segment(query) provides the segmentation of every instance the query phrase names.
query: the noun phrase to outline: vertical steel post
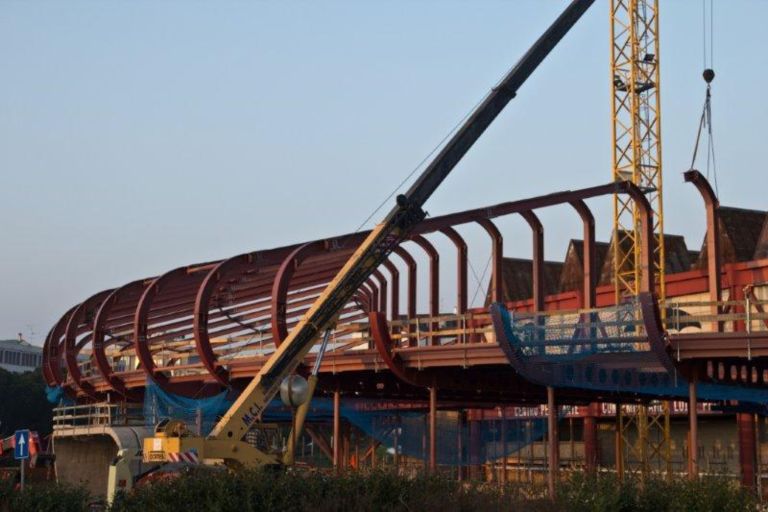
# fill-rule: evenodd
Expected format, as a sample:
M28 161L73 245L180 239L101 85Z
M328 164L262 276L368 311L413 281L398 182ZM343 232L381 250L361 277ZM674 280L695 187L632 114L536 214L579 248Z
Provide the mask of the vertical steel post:
M502 465L501 469L500 482L502 486L505 486L507 482L507 439L506 410L504 406L501 406L501 427Z
M340 469L340 458L341 436L340 413L340 391L338 388L334 391L333 398L333 465L336 472L338 473Z
M555 499L556 485L559 469L559 445L557 427L557 409L554 388L550 386L547 389L548 419L548 486L550 498Z
M399 456L399 431L401 426L401 422L399 412L396 416L396 426L394 430L394 462L396 473L399 473L399 465L400 461Z
M694 480L698 478L699 471L698 464L698 422L697 399L697 392L696 381L695 376L689 383L689 400L688 404L689 422L689 439L688 462L688 475L689 479Z
M615 418L615 465L618 479L622 481L624 477L624 441L622 409L621 404L617 403L616 405Z
M756 458L755 427L753 415L750 413L737 413L738 434L739 444L739 456L741 468L741 482L743 487L750 489L755 489L755 462Z
M462 482L463 478L463 449L462 436L465 414L462 410L457 410L457 458L458 462L457 469L457 480Z
M474 416L474 411L470 411L470 419L468 417L469 431L469 461L470 479L476 480L481 478L481 458L480 454L481 450L481 439L480 424L478 420L472 416Z
M589 404L587 409L587 413L584 417L583 435L584 441L585 465L585 469L590 475L596 472L598 460L597 445L597 424L596 417L599 404L594 402Z
M437 407L437 390L434 385L429 388L430 397L429 430L429 473L435 473L437 465L436 460L436 453Z
M371 461L371 469L375 469L377 461L376 458L376 450L377 446L376 435L376 427L375 418L372 418L371 422L371 435L370 439Z

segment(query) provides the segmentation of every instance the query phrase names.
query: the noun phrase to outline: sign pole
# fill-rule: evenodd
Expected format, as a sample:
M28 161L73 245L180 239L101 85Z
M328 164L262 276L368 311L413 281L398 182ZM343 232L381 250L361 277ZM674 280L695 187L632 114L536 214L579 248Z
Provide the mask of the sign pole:
M25 462L29 457L30 432L27 428L23 430L17 430L14 435L14 458L20 461L20 488L23 492L25 483Z

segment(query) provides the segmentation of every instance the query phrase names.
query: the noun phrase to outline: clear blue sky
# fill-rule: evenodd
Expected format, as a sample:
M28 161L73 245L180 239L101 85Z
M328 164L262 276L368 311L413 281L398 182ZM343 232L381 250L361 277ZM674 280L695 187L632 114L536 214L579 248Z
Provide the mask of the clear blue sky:
M186 264L353 230L519 57L565 5L564 1L531 0L502 2L78 2L0 2L0 235L0 338L21 332L38 344L64 310L97 291ZM557 190L599 184L610 180L610 130L608 0L599 0L536 73L427 205L429 212L439 214ZM764 167L768 31L768 2L740 0L715 4L714 113L722 203L766 209ZM684 234L693 249L700 245L704 222L699 198L680 176L688 166L703 96L701 1L661 0L663 130L667 231ZM547 231L547 258L562 259L568 238L580 236L578 220L566 209L542 213ZM529 256L529 234L522 221L511 219L503 223L507 255ZM609 201L594 202L600 238L607 239L610 228ZM481 273L488 253L472 253L473 266Z

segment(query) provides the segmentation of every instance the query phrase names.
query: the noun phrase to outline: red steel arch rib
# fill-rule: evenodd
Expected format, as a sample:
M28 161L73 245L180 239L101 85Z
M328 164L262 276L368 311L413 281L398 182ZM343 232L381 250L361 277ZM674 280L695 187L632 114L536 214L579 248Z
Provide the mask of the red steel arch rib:
M68 320L64 335L64 343L65 361L69 377L74 388L93 398L98 398L98 394L93 385L86 377L90 377L83 374L80 365L79 355L84 346L92 341L93 322L96 312L105 298L113 291L105 290L94 295L87 299L74 310ZM92 363L92 357L88 356L87 362Z
M126 398L135 399L139 396L127 387L123 374L130 371L130 363L124 363L125 368L115 371L106 351L110 346L123 345L119 352L124 355L126 348L135 357L133 346L132 320L131 313L135 308L145 289L153 280L142 280L134 281L112 291L103 301L96 314L93 325L93 352L94 362L109 390L117 393ZM130 356L123 355L124 359L130 360Z
M238 384L258 370L258 366L319 295L366 233L351 235L245 254L225 260L179 268L155 278L128 284L85 309L98 308L95 319L80 319L83 310L74 307L50 330L44 349L44 375L48 385L60 385L84 397L89 386L94 393L115 392L127 397L135 389L139 391L146 376L176 392L213 385L216 390ZM439 254L425 234L441 233L450 239L458 251L458 312L468 311L467 278L467 243L454 227L469 223L478 223L491 238L493 265L491 295L500 298L503 238L491 218L520 213L531 219L535 209L558 204L571 204L582 218L586 242L594 240L594 220L583 200L616 192L644 200L642 192L627 182L564 192L426 219L415 230L413 241L426 251L430 264L429 314L439 313ZM350 303L340 316L336 362L341 363L345 349L361 348L360 326L369 320L367 312L386 311L388 305L391 319L400 317L400 272L390 259L356 293L364 313ZM417 262L406 248L400 247L395 251L407 266L407 318L417 318ZM77 365L77 352L85 349L88 343L93 343L93 363L98 372L85 376ZM586 261L582 306L593 302L595 270ZM117 360L136 357L141 364L124 367ZM486 341L481 334L468 344L481 345ZM641 288L651 292L653 283L648 277ZM350 354L363 361L365 351ZM310 254L302 254L302 247L314 247ZM125 347L125 338L133 339L132 347ZM407 351L420 347L397 347ZM643 232L651 228L647 221Z

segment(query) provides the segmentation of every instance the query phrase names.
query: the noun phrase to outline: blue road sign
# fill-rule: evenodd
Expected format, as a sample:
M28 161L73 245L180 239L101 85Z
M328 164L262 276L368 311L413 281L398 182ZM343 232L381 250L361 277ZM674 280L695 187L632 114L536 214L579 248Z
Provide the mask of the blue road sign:
M23 459L29 459L29 451L30 431L27 429L23 430L17 430L15 433L15 439L14 456L16 460Z

